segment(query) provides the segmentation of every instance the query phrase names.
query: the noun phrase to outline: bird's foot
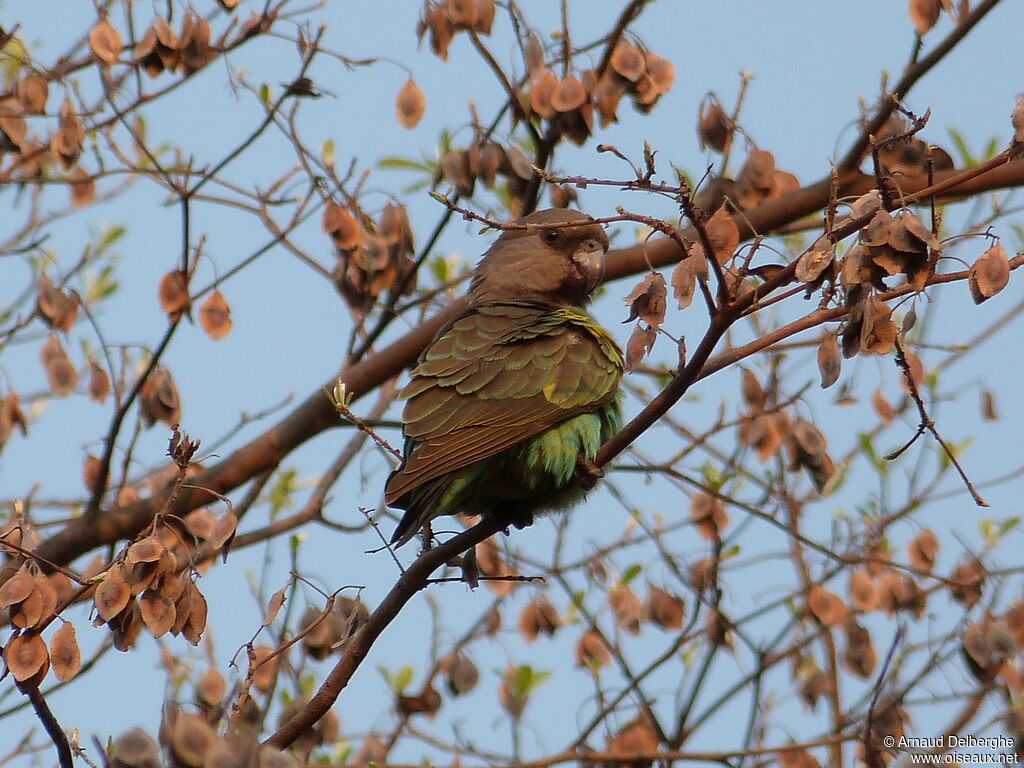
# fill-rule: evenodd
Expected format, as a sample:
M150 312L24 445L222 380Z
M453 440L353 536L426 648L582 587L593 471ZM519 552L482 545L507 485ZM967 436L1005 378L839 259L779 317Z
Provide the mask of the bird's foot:
M518 531L533 525L534 521L533 513L525 512L514 514L511 519L512 524Z
M518 530L521 530L532 525L534 521L534 517L532 513L528 512L519 512L517 513L507 513L505 519L514 527ZM503 532L506 536L510 534L510 530L508 524L503 528Z
M574 480L586 491L590 491L596 484L598 480L604 477L603 470L590 460L580 456L577 460L574 472Z

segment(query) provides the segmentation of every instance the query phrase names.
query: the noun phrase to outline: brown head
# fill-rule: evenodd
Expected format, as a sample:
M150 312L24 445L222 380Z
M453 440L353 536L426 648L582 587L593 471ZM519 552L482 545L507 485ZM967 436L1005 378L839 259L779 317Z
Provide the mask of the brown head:
M584 305L603 276L605 254L609 245L607 236L602 227L585 214L570 209L550 209L534 212L513 223L527 228L505 230L480 261L473 276L469 293L472 303L528 299L563 305Z

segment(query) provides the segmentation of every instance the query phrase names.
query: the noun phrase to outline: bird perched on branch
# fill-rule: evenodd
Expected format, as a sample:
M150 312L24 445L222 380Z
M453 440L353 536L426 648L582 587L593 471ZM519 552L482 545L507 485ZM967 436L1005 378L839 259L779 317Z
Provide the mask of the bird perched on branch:
M623 370L622 352L612 338L584 308L603 275L608 240L603 228L581 212L554 209L535 212L514 223L523 227L505 230L476 266L468 292L469 306L442 328L420 357L403 392L404 460L386 481L385 503L405 511L391 542L404 545L435 517L455 514L506 515L519 529L532 523L534 514L576 504L602 474L593 462L600 445L618 430L621 418L617 390Z

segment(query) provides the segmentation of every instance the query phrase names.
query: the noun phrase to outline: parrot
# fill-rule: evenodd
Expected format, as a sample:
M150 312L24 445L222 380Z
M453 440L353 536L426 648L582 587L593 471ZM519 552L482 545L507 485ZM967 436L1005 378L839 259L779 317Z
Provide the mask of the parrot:
M503 231L474 269L468 290L468 305L438 332L419 358L399 396L405 401L402 416L404 443L403 459L385 483L384 502L405 512L391 538L395 547L407 543L434 518L446 515L505 515L517 529L531 525L536 514L576 505L603 474L593 461L601 444L617 432L621 424L619 385L625 365L620 347L585 309L602 278L609 241L604 229L589 216L568 208L534 211Z

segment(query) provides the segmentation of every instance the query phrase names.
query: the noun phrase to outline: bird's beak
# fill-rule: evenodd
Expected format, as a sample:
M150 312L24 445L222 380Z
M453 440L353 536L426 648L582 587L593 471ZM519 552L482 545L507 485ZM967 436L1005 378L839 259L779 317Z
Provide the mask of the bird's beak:
M605 267L605 247L597 239L588 239L581 244L572 255L571 261L584 279L587 285L587 294L593 291L602 280Z

